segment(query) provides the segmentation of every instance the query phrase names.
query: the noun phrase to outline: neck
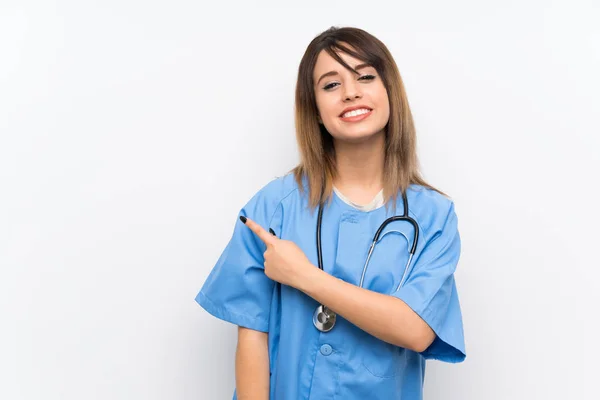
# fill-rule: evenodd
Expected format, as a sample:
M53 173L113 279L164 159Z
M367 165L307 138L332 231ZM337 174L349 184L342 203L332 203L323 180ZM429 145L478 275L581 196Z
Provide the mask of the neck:
M360 190L370 192L378 192L383 186L384 153L385 139L384 132L382 131L359 143L343 141L334 141L335 150L336 168L337 175L333 183L339 190Z

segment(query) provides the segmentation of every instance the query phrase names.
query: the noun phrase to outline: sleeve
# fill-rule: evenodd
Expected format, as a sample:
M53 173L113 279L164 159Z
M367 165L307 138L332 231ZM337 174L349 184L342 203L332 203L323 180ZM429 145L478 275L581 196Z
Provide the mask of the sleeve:
M264 254L266 247L262 241L247 227L240 221L238 216L231 238L195 299L197 303L213 316L231 323L259 331L268 332L268 325L272 295L275 282L266 276L264 272ZM239 216L246 216L267 229L276 208L261 195L257 193L240 212Z
M462 317L454 275L460 256L461 244L456 213L452 202L443 224L426 244L402 287L394 295L402 300L426 322L436 334L435 341L421 354L427 359L434 359L454 363L461 362L466 358Z

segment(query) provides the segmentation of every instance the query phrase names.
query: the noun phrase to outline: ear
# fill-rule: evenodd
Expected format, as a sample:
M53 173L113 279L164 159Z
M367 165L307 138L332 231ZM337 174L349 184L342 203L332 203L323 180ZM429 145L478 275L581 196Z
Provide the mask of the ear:
M317 115L317 119L319 123L319 124L323 124L323 122L320 115Z

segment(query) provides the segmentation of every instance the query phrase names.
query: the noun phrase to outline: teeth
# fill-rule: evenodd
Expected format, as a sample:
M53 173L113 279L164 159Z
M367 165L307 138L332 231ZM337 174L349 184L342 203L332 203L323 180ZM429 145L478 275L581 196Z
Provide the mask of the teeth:
M369 112L371 110L365 109L357 109L359 110L354 110L343 114L342 117L343 118L352 117L364 114Z

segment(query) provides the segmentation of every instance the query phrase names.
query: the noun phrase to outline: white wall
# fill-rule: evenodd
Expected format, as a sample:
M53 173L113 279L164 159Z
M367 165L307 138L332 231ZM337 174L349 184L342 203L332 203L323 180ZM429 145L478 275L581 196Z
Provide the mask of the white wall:
M426 178L455 198L464 251L457 274L465 322L468 358L462 365L429 363L425 398L454 400L557 399L598 399L599 315L598 211L600 48L600 5L596 0L483 2L472 0L414 2L302 1L295 5L227 3L207 5L197 1L3 1L0 10L0 399L229 399L234 385L235 328L208 315L193 300L229 237L239 208L265 183L293 167L297 160L293 123L293 96L298 63L311 38L332 25L358 26L378 36L393 52L405 82L419 134L419 151Z

